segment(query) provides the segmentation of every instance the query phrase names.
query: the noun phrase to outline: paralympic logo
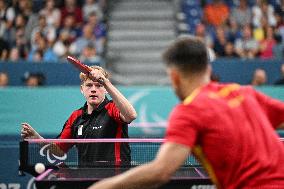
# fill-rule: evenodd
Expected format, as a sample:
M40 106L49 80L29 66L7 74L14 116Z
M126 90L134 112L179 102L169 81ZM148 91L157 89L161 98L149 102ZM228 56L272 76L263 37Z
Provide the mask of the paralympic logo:
M51 152L49 146L52 144L47 144L43 146L40 150L40 152L39 152L42 157L45 157L45 155L47 159L50 164L54 164L57 160L62 161L63 161L67 159L67 156L65 152L63 156L58 156L54 154Z
M158 111L153 111L153 105L149 101L149 99L155 99L153 96L154 91L151 91L151 89L149 90L144 90L138 91L128 97L128 99L132 105L136 107L136 109L138 112L138 116L135 122L130 125L134 125L141 129L145 134L159 134L162 132L154 128L165 128L166 126L167 121L166 120L163 116L159 115ZM154 107L157 110L160 108L158 107Z

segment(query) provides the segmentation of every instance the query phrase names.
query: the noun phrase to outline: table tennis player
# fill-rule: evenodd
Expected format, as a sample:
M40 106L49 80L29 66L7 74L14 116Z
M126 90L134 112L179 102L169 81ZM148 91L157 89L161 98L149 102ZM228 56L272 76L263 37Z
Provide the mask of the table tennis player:
M266 189L271 188L284 188L284 145L280 141L275 129L280 127L284 120L284 103L271 98L255 90L250 86L241 86L237 84L223 84L210 81L211 68L207 56L207 50L203 43L196 38L190 37L185 37L177 40L164 52L164 57L167 67L167 72L170 77L173 89L181 101L173 110L170 115L164 143L161 147L155 159L149 163L132 169L120 175L106 179L92 185L90 189L141 188L154 188L168 182L171 176L184 162L190 153L194 154L200 161L208 173L213 183L219 188L229 189L258 188Z
M132 122L137 116L136 111L130 103L109 80L109 75L104 69L98 66L91 66L92 70L90 74L80 73L81 87L80 86L81 92L85 98L86 102L83 107L73 112L65 123L61 132L58 137L60 139L75 139L120 138L128 138L128 124ZM113 163L116 165L120 165L124 163L128 164L130 161L130 149L127 143L84 143L80 144L77 144L79 159L79 166L91 166L97 164L98 162L105 163ZM33 138L43 138L27 123L22 123L21 135L24 139ZM66 143L57 143L56 150L52 151L57 154L61 154L68 151L68 149L74 144ZM112 100L109 100L106 95L107 93L111 96Z

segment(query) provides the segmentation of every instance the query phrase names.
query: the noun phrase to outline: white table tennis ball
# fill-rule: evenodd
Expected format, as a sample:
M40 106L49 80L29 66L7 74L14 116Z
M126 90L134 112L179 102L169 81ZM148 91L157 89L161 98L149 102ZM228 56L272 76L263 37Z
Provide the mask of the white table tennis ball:
M42 163L36 163L35 167L35 171L39 174L43 173L45 170L45 165Z

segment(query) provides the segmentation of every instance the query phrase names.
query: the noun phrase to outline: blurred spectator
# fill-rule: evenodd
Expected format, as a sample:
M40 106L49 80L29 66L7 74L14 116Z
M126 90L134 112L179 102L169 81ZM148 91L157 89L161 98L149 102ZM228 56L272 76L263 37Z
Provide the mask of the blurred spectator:
M75 18L75 23L76 27L80 27L82 24L83 20L82 16L82 12L81 7L77 6L77 1L75 0L65 0L64 2L64 6L61 10L61 23L62 25L64 18L67 16L65 15L73 14Z
M29 46L28 42L25 37L24 32L25 34L24 28L21 28L17 30L16 34L16 38L15 45L13 45L13 48L17 48L19 52L19 58L22 59L26 59L28 52Z
M195 36L197 37L206 44L208 53L209 59L211 62L215 60L216 58L216 54L213 49L213 40L210 34L208 33L207 33L205 25L201 23L200 23L196 26L195 31Z
M205 8L204 9L204 20L209 24L214 26L218 26L222 25L226 22L229 17L229 7L221 0L213 0L212 3L206 4Z
M239 6L233 8L231 13L231 17L236 21L239 26L243 27L245 25L250 24L251 20L251 15L252 17L251 11L247 4L247 0L240 0L239 2Z
M9 82L9 78L8 73L4 72L0 72L0 88L2 88L8 86Z
M236 40L235 43L235 47L236 53L237 53L239 57L244 58L255 58L258 52L259 45L257 41L256 40L252 38L252 34L251 27L248 25L247 25L243 27L242 32L242 38Z
M30 58L29 56L29 61L30 61L34 62L39 63L43 62L43 51L38 49L36 50L35 50L31 56Z
M24 60L41 62L44 61L57 61L59 56L62 60L69 52L70 46L72 43L78 45L80 50L75 49L78 56L82 53L84 48L88 45L95 46L95 53L94 57L98 58L98 55L101 55L104 49L106 38L106 27L104 23L100 22L103 17L103 11L106 4L105 0L62 0L58 1L52 0L47 0L43 1L37 0L13 0L9 1L5 0L0 0L0 60L9 60L13 62ZM82 7L84 7L84 17L87 25L91 25L95 37L91 37L79 27L83 25ZM87 40L83 42L82 38ZM64 25L60 25L62 21ZM90 52L88 48L86 52Z
M32 1L30 0L19 0L17 1L16 2L16 14L22 14L27 17L29 17L32 13Z
M64 31L64 32L68 32L69 34L69 39L68 39L70 43L75 41L75 40L79 35L80 31L81 33L80 29L76 28L75 19L75 18L74 14L70 14L66 15L66 16L63 21L63 25L60 29L58 33L60 34L60 33Z
M268 4L267 0L256 0L256 6L255 4L252 8L252 15L253 13L252 22L254 27L260 27L261 25L261 21L263 17L267 20L269 25L272 26L276 26L276 19L274 15L274 9L272 5Z
M92 45L87 45L83 50L83 51L79 59L83 62L87 62L92 63L98 62L100 61L100 57L96 55L96 50L94 46Z
M23 79L25 86L30 87L34 87L43 86L45 83L45 76L41 73L32 73L26 72L24 75Z
M89 15L87 24L90 24L93 28L93 34L94 34L98 42L101 43L102 46L104 46L106 42L106 28L105 24L104 24L100 22L96 13L97 12L91 12Z
M260 42L260 58L265 59L269 59L273 58L273 49L276 43L274 39L274 32L273 28L268 26L265 31L265 39Z
M45 7L38 13L41 15L45 16L47 25L50 26L54 26L52 27L58 28L60 27L60 23L61 13L59 9L55 7L55 1L53 0L46 0L45 5Z
M96 49L97 54L99 55L101 54L103 49L102 44L100 44L96 39L94 34L93 36L93 27L89 24L88 24L84 26L83 31L83 36L76 39L76 41L71 44L70 48L70 52L75 55L78 56L82 53L83 50L86 46L91 45L95 47Z
M39 61L54 62L58 61L58 57L57 56L50 47L47 41L44 37L45 36L39 36L36 42L36 48L31 49L31 50L28 56L28 61L37 62Z
M48 26L46 22L46 17L40 14L38 22L38 26L33 29L31 34L32 36L33 37L31 39L33 44L36 39L36 33L39 33L44 36L47 41L49 45L53 45L53 43L56 38L56 31L54 26Z
M21 60L20 53L19 49L17 47L13 47L10 51L9 57L9 61L16 62L16 63Z
M13 7L9 6L5 0L0 0L0 37L4 35L3 34L6 28L11 28L13 26L13 22L15 18L15 11Z
M207 47L212 48L213 48L213 40L210 34L206 31L206 26L202 23L198 23L200 24L196 25L195 32L195 36L198 37L203 40Z
M103 16L101 8L98 2L96 1L98 0L85 0L85 4L84 4L82 9L83 11L83 15L84 21L87 21L90 14L90 13L95 12L98 18L98 20L102 20L102 16Z
M14 23L13 27L7 28L5 29L3 37L9 42L9 47L11 47L15 45L17 36L22 35L23 38L24 36L25 30L25 26L27 22L26 19L26 17L22 14L18 14L15 19L15 23Z
M210 62L212 62L216 60L216 55L213 49L209 47L207 47L208 57Z
M277 13L282 16L284 16L284 0L276 0L275 4L276 2L275 7L275 13Z
M277 22L276 30L275 33L281 36L283 45L284 45L284 39L283 41L284 37L284 6L283 8L283 12L276 12L275 15ZM283 4L284 2L284 0L283 0Z
M265 35L265 30L268 26L269 27L268 23L266 18L262 17L260 26L258 27L254 27L253 32L253 38L259 42L264 40L266 36Z
M258 86L265 85L267 81L267 78L265 70L261 69L256 69L253 74L253 76L252 80L251 85L256 86Z
M274 59L281 60L283 60L284 56L284 44L282 42L282 38L280 34L275 34L274 37L276 43L274 47L273 48L273 55Z
M222 57L225 56L225 46L227 42L227 40L225 32L223 27L222 26L218 26L216 29L216 35L214 41L214 46L213 48L218 57Z
M8 43L4 39L0 37L0 60L2 60L2 61L7 59L8 57L9 47Z
M241 38L241 32L240 28L237 23L235 19L232 16L228 21L227 26L227 30L226 30L228 37L227 37L230 42L234 43L236 39Z
M281 73L281 78L280 78L273 84L278 85L284 85L284 64L282 64L280 69Z
M53 51L60 59L64 59L65 61L66 55L70 54L69 53L70 43L71 43L70 41L69 32L65 30L62 30L59 35L58 39L55 43L53 47Z
M31 38L31 36L32 30L38 26L38 13L33 13L32 10L32 4L33 2L29 0L21 0L19 1L15 1L17 2L16 11L17 13L15 14L23 14L27 19L27 23L25 27L25 37L26 41L30 42Z
M237 58L238 56L236 52L235 51L233 43L229 42L228 41L225 45L225 57L230 58Z

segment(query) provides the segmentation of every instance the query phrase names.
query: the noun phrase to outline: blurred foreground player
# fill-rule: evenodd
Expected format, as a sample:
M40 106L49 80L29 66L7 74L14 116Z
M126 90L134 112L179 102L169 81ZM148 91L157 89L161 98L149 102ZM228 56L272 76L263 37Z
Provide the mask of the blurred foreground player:
M79 109L74 111L65 123L61 133L58 137L60 139L82 139L105 138L128 138L128 123L131 123L136 117L136 111L130 103L108 79L108 73L102 68L98 66L92 66L93 71L88 75L80 73L81 85L81 92L86 99L85 105ZM120 165L124 163L128 164L130 161L130 149L127 143L82 143L77 145L78 149L79 161L79 166L90 166L102 163ZM23 123L22 126L21 135L24 139L33 138L43 138L27 123ZM66 143L57 143L57 145L53 145L53 152L59 155L66 151L74 144ZM107 92L112 98L110 101L106 96ZM97 82L100 77L101 82Z
M280 141L275 131L284 121L284 104L256 91L250 86L241 86L237 84L221 84L210 82L211 67L208 62L206 49L203 43L195 38L181 38L171 45L167 50L164 55L168 73L171 79L173 89L182 102L175 107L170 116L164 143L160 149L155 160L147 164L135 168L118 176L100 181L90 187L94 189L123 188L154 188L168 182L171 176L184 162L191 152L200 160L217 188L233 189L250 188L284 188L284 146Z

